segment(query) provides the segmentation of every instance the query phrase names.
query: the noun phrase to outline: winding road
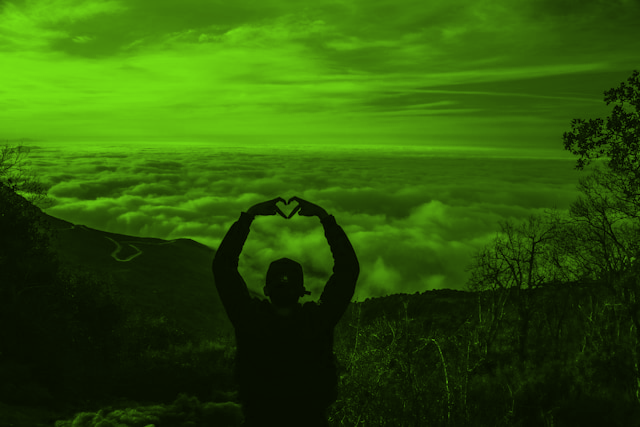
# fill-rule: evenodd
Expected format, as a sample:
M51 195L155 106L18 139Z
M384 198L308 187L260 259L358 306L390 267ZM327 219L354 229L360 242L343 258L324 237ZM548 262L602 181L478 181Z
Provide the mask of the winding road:
M116 249L111 253L111 257L120 262L128 262L137 257L143 254L143 251L136 246L128 242L133 242L138 244L157 245L162 245L175 243L175 238L174 240L158 243L145 242L131 241L125 241L119 242L109 237L103 236L107 239L111 241L116 244ZM123 249L120 243L127 244L133 248L138 252L124 259L120 259L117 254Z
M116 245L116 249L111 253L111 257L112 257L117 261L122 262L126 262L130 261L143 253L143 251L139 249L139 248L132 244L128 244L138 252L134 254L125 259L121 259L118 257L118 253L122 250L122 247L119 242L106 236L103 236L107 239L112 241Z
M113 259L119 262L128 262L143 254L143 250L131 243L141 244L152 245L162 245L174 243L176 242L176 239L169 241L158 243L147 242L133 241L125 241L119 242L107 236L102 236L114 243L116 247L112 253L110 254ZM128 257L123 259L119 258L118 254L123 248L121 244L127 244L133 248L138 252ZM83 225L74 225L70 226L72 227L57 229L60 230L71 230L77 228L87 231L91 231L92 230Z

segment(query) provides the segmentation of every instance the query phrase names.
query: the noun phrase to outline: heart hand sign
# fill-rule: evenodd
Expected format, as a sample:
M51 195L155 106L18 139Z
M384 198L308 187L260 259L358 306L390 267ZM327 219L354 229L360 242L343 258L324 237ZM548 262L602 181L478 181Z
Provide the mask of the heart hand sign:
M293 196L287 201L281 197L276 198L265 202L259 203L251 207L247 212L248 213L254 215L275 215L276 213L280 215L285 219L289 219L294 216L297 212L302 216L316 216L327 215L327 211L319 206L295 196ZM297 201L298 205L286 216L278 205L276 204L281 202L285 205L289 205L293 201Z
M286 210L290 210L287 214L282 208L278 207L283 213L281 215L286 219L290 219L295 213L298 208L298 206L297 205L294 209L292 205L291 207L290 207ZM287 201L283 201L285 200L282 201L284 205L288 205L291 204L291 200Z

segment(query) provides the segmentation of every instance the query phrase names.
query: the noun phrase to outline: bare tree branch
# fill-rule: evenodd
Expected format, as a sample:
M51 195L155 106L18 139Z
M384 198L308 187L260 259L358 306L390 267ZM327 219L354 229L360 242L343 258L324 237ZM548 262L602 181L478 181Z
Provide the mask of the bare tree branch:
M24 160L30 152L30 148L19 145L13 148L6 143L0 152L0 185L4 185L10 188L17 193L22 195L31 203L43 209L50 207L55 204L54 200L47 196L47 188L33 174L25 172L25 166L29 166L31 163Z

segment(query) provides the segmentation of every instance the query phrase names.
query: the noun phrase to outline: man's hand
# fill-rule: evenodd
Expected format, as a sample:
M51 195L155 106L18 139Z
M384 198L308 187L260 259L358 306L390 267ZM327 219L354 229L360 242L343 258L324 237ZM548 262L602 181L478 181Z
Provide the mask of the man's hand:
M275 215L276 213L280 214L283 218L288 219L286 215L282 212L280 208L276 206L276 203L281 201L285 204L289 204L281 197L279 197L265 202L259 203L251 207L246 213L252 215Z
M292 211L288 218L289 220L297 211L302 216L317 216L321 219L329 215L324 209L319 206L293 195L286 204L288 204L292 201L296 201L300 204Z

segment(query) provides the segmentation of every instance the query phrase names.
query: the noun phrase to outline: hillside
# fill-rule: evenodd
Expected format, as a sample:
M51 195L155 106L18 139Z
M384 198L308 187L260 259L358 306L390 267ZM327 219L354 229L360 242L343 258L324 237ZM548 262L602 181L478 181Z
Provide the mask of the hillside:
M222 306L215 287L211 266L215 251L190 239L178 239L170 241L154 238L136 237L102 231L68 222L45 214L56 232L54 243L63 261L83 266L105 275L112 275L118 288L138 306L150 313L174 318L183 329L210 337L233 330Z

